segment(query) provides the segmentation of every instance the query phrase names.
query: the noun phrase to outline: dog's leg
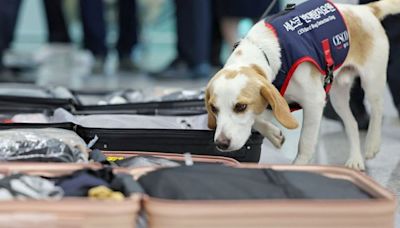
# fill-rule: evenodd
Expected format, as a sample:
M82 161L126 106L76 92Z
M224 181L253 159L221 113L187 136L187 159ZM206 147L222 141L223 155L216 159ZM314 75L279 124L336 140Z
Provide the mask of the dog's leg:
M276 148L280 149L284 143L285 139L284 135L283 135L281 130L273 124L263 119L259 118L258 119L257 118L253 127L261 134L269 140Z
M386 70L381 70L381 72L375 72L380 69L375 68L374 72L372 68L370 71L364 73L361 78L362 86L365 92L367 99L371 106L371 114L368 131L366 139L366 148L365 158L370 159L374 158L379 151L381 142L381 130L383 114L384 105L383 104L383 99L384 91L386 83ZM366 75L370 73L372 75Z
M325 104L325 93L322 89L322 94L315 96L307 102L302 103L301 105L303 109L303 122L299 144L299 150L296 158L294 164L308 164L313 157L316 148L323 111Z
M346 133L348 137L350 145L350 155L346 163L346 166L355 169L360 170L364 170L364 163L361 152L359 135L358 126L350 108L349 102L350 98L350 92L352 84L354 77L354 72L350 71L342 70L335 80L332 86L330 93L331 103L335 110L342 120L344 124Z
M285 96L296 98L295 100L303 107L303 121L299 143L297 156L294 162L296 164L308 164L313 157L316 148L323 111L326 102L325 100L326 96L321 79L321 75L311 63L302 63L297 69L292 78Z

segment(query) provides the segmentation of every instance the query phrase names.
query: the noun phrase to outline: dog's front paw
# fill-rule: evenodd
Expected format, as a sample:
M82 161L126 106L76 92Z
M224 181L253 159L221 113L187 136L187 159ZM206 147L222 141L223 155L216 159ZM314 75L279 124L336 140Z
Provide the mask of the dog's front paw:
M345 165L346 167L360 171L364 171L365 170L365 166L362 158L349 158Z
M278 149L280 149L283 145L285 141L285 137L280 129L278 132L271 134L268 138L273 145Z

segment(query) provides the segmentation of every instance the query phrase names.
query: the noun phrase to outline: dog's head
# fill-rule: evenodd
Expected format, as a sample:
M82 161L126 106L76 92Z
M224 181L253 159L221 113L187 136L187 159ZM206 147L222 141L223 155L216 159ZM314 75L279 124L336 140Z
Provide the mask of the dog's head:
M288 104L278 91L266 78L262 70L258 67L253 65L249 67L242 67L237 70L222 69L212 78L207 86L205 102L208 113L208 127L211 129L216 129L214 141L220 151L232 151L242 148L250 136L252 127L256 117L264 111L269 104L272 108L275 118L285 127L291 129L297 128L298 124L290 111Z

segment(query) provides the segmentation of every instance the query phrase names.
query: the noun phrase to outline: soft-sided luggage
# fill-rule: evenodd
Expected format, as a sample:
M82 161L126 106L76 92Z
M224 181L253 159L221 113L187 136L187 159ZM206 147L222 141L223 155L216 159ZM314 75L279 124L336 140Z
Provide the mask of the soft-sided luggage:
M110 151L143 151L147 152L184 153L189 153L199 155L218 156L229 157L241 162L259 162L261 151L261 147L264 137L258 133L253 133L244 147L237 151L231 152L222 152L217 149L213 142L214 132L209 130L175 129L125 129L103 128L93 128L83 127L76 124L69 123L47 124L11 123L9 124L0 124L0 129L29 128L47 128L52 127L57 128L61 128L75 131L78 135L88 143L96 138L92 147L94 149Z
M176 115L181 116L193 115L197 115L206 113L205 105L204 104L204 100L200 99L195 99L191 100L164 101L158 101L140 102L124 104L97 105L79 105L75 106L74 113L79 115L92 114L129 114L152 115L159 115L172 116Z
M135 227L136 220L140 206L140 195L134 195L129 198L124 199L123 201L97 200L81 197L67 197L60 200L22 200L0 201L0 227L32 227L36 228L51 227L80 227L84 228L117 227L131 228ZM97 169L102 167L98 164L53 164L31 163L11 163L13 164L0 163L0 174L6 174L20 173L32 175L39 175L49 177L55 177L63 175L67 175L77 170L86 168Z
M76 102L75 102L74 98L70 92L64 88L60 87L52 88L46 88L34 85L29 84L7 83L2 83L0 86L0 112L4 114L5 113L19 114L20 113L42 113L48 115L52 113L52 111L58 108L63 108L67 110L73 110L73 107Z
M330 227L353 228L359 227L368 228L389 228L394 227L394 217L396 205L395 198L391 193L381 187L364 174L344 168L316 166L292 166L243 164L237 167L241 168L262 169L271 169L277 171L309 172L340 180L347 180L360 188L369 198L357 197L353 199L348 196L342 199L298 199L294 196L289 199L256 199L250 200L246 199L236 200L196 200L192 199L180 200L145 196L143 204L147 215L149 228L168 227L178 228L199 227L249 227L310 228ZM298 194L287 188L282 192L293 196ZM170 179L164 179L160 186L170 184ZM169 197L175 198L178 194L175 190ZM273 180L285 184L285 179L278 179ZM190 192L185 192L183 197L190 196ZM152 193L157 194L157 189L151 189ZM184 184L181 179L177 178L177 182ZM203 187L207 183L198 183ZM318 190L322 186L313 186ZM139 179L139 183L144 184L143 180ZM188 187L197 188L189 184ZM301 186L305 183L297 183ZM323 195L322 191L319 195Z

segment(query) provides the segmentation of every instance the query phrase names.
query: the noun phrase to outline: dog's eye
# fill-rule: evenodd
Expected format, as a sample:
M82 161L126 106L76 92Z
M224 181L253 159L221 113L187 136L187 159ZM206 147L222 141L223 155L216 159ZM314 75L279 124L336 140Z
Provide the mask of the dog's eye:
M243 112L247 109L247 104L245 104L237 103L234 108L234 111L238 113Z
M218 109L213 105L210 105L211 111L216 114L218 113Z

